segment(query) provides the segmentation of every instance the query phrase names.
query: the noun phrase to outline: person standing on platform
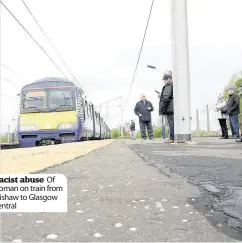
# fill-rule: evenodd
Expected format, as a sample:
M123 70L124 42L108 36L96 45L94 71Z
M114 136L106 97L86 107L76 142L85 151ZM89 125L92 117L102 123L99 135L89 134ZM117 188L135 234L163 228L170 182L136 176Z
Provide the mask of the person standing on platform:
M131 136L132 140L136 140L135 129L135 124L133 120L131 120L130 128L131 134Z
M239 139L235 141L237 142L241 142L242 144L242 106L240 105L240 115L239 116L240 120L239 118L240 124L240 132L241 134ZM242 85L241 85L239 94L240 102L241 105L242 99Z
M215 111L217 111L217 115L220 126L221 127L222 135L221 139L227 139L229 138L228 134L227 123L228 118L227 111L227 103L226 99L224 99L220 94L220 96L216 105L216 107Z
M236 138L240 138L239 131L239 123L238 116L240 113L240 100L239 95L235 93L235 88L233 87L229 87L228 89L229 97L227 107L227 112L230 117L233 129L233 137Z
M172 73L170 72L168 72L163 75L163 77L164 85L162 89L162 91L160 95L159 110L159 115L165 115L167 119L169 126L170 135L169 140L164 143L174 143L174 114L173 95L173 88Z
M146 139L146 127L147 129L150 140L153 140L153 131L151 117L151 113L154 109L152 104L150 101L146 100L146 97L143 93L140 97L140 101L136 103L135 110L134 108L134 112L138 117L139 115L139 120L141 135L143 141L147 140Z

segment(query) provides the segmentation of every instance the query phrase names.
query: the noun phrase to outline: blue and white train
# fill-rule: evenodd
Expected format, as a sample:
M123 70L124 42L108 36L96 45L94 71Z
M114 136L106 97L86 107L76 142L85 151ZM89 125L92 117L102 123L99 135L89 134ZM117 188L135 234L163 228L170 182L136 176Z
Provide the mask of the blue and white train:
M22 87L20 95L21 99L20 106L20 113L18 121L18 134L20 147L30 147L44 145L65 143L93 139L110 139L111 135L110 130L98 111L96 111L93 104L87 100L82 89L72 82L68 80L60 78L44 78Z

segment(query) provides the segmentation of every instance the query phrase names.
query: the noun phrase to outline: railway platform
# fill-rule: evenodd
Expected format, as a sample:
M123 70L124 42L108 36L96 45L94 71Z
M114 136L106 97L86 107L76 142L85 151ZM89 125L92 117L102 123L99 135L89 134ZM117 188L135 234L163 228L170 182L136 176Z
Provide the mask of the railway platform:
M213 139L198 140L196 145L170 145L158 140L152 142L142 143L138 141L106 140L51 146L42 148L6 150L1 152L4 163L2 168L5 173L30 173L36 171L43 173L60 173L65 174L68 180L68 213L2 213L1 226L1 241L6 242L70 242L87 241L104 242L113 241L117 242L128 241L140 242L145 241L209 241L230 242L242 239L241 230L235 228L235 222L218 210L207 207L207 202L212 202L213 191L208 185L209 179L208 175L216 177L219 168L222 178L226 177L226 163L228 163L229 173L238 171L239 165L237 160L241 154L239 144L234 145L231 141L221 141ZM206 181L207 187L203 188L195 182L194 178L198 178L199 182ZM239 176L235 178L234 185L240 183ZM210 171L201 171L210 164ZM232 151L234 151L232 157L228 159ZM227 185L224 178L223 187ZM190 171L189 176L184 172ZM210 177L210 184L214 183Z
M26 173L33 173L41 171L53 166L59 165L66 162L70 161L76 158L84 156L87 154L112 142L112 140L102 140L100 141L90 141L74 143L69 143L65 144L35 147L28 148L24 148L10 149L1 151L1 173L11 173L15 174Z

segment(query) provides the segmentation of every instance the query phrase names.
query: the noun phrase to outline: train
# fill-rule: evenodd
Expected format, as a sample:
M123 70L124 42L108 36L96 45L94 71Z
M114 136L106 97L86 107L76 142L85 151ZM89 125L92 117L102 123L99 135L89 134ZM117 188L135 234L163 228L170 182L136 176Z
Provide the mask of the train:
M111 138L111 132L109 127L91 102L87 100L86 96L81 88L73 82L66 79L55 77L46 77L25 85L21 90L20 94L20 111L18 120L17 129L19 143L19 147L32 147L46 145L50 145L82 141L90 140L109 139Z

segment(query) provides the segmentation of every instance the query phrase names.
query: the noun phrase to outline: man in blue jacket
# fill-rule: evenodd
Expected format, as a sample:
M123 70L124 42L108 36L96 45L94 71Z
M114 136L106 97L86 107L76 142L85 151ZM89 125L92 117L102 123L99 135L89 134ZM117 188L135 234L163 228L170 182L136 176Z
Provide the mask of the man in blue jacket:
M137 102L135 107L134 112L138 117L139 115L139 120L141 135L143 140L146 140L146 127L147 129L150 140L153 140L153 131L151 119L151 113L154 109L152 104L150 101L146 100L146 96L143 94L142 94L139 102Z
M231 86L231 87L228 88L229 97L227 105L227 112L230 117L233 129L234 135L233 133L234 138L238 138L240 137L239 132L239 125L238 116L240 113L240 100L239 95L235 92L235 88Z

